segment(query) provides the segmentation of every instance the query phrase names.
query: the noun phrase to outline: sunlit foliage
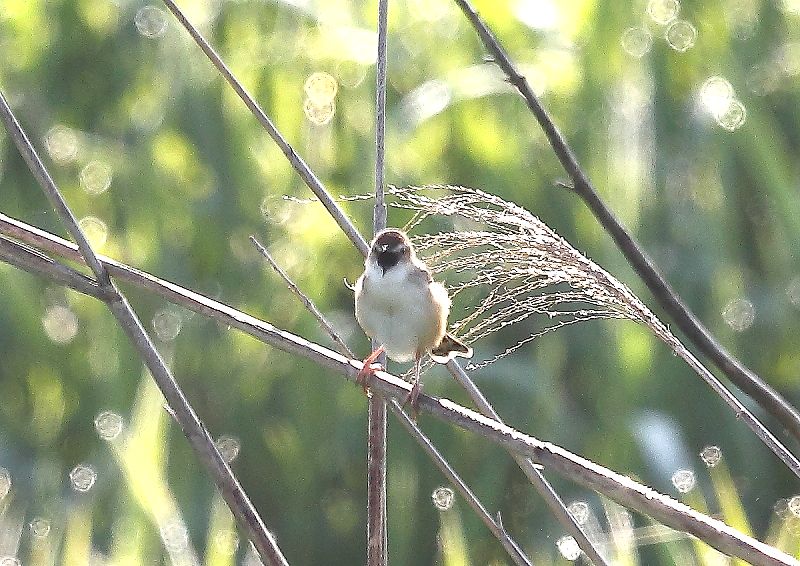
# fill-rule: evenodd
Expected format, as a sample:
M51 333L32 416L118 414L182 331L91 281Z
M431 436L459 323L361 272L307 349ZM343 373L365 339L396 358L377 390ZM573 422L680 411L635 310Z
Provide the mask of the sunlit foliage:
M600 191L690 305L727 346L797 405L800 370L800 180L800 3L796 0L481 1L475 4L524 71ZM320 206L284 199L310 196L282 155L162 4L140 0L3 0L0 4L0 84L93 243L101 252L214 297L323 344L326 337L263 262L247 238L254 233L360 353L368 350L352 315L352 296L341 279L355 280L362 261ZM218 565L253 563L254 556L168 413L133 350L103 305L0 263L0 556L27 564L146 564L186 560ZM709 390L644 329L628 320L594 320L542 336L475 375L508 423L632 476L796 554L800 512L797 482ZM132 289L125 290L179 379L292 564L359 564L365 555L365 399L360 389L244 336ZM523 103L485 56L476 36L453 3L413 0L390 3L387 182L397 186L447 184L476 187L525 207L650 304L650 297L584 207L558 183L565 176ZM179 2L332 193L347 196L372 191L376 2L186 0ZM439 511L430 498L444 480L403 432L389 427L389 552L393 564L504 564L502 548L460 502ZM495 448L421 417L421 425L538 564L556 563L572 547L512 461ZM690 554L701 564L715 564L713 552L554 477L557 490L625 563L671 564ZM64 232L6 135L0 133L0 211L59 234ZM528 320L506 335L489 336L472 344L484 360L536 331ZM426 377L426 392L465 401L451 380L436 368ZM365 234L372 223L368 200L342 203ZM403 226L412 214L391 209L389 224ZM724 463L710 468L708 446L719 447ZM475 305L456 301L456 318L467 317ZM430 232L459 228L443 216Z

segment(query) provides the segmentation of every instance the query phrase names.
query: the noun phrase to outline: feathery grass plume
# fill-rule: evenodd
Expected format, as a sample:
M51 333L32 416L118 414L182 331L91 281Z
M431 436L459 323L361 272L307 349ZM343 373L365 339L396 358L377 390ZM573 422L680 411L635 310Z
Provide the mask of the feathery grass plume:
M420 254L435 273L447 273L458 281L449 284L452 297L465 292L480 297L479 305L466 316L452 324L452 330L468 343L533 317L537 326L532 333L496 356L470 364L469 369L478 369L506 356L543 334L573 323L600 318L624 318L645 324L664 341L671 343L675 339L655 316L626 286L581 253L530 212L497 196L475 189L457 186L436 185L419 187L391 188L392 206L416 212L405 228L410 232L426 219L435 216L459 217L456 223L466 228L451 232L414 236L413 241Z
M457 217L458 231L417 237L415 243L421 254L436 272L447 271L463 278L453 287L454 295L468 291L484 298L473 312L455 323L453 331L469 343L540 313L541 322L537 329L500 354L470 366L477 369L504 357L542 334L573 323L598 318L625 318L644 324L714 390L734 412L784 463L796 476L800 478L800 460L784 446L732 392L701 363L627 287L582 254L537 218L519 206L482 191L456 186L394 188L395 206L416 212L406 228L412 230L427 218L438 215Z

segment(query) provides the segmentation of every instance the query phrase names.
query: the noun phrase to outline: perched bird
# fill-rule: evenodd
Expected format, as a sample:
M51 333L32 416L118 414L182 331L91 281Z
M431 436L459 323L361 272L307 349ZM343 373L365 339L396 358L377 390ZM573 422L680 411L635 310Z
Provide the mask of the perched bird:
M471 357L473 350L445 331L451 302L445 287L434 280L427 266L418 259L409 238L403 231L391 228L379 232L372 242L363 273L355 283L355 315L360 325L367 335L380 345L364 362L363 369L359 372L358 381L363 385L375 370L372 364L384 350L388 357L397 362L415 361L412 389L404 404L410 402L414 411L418 411L418 397L420 393L420 361L427 352L435 362L445 363L456 356Z

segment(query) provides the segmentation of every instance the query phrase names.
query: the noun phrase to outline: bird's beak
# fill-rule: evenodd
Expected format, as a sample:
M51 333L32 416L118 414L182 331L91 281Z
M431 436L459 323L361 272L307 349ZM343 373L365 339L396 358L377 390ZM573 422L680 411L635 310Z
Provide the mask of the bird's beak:
M388 249L388 244L383 244L378 246L379 252L382 253L386 252Z

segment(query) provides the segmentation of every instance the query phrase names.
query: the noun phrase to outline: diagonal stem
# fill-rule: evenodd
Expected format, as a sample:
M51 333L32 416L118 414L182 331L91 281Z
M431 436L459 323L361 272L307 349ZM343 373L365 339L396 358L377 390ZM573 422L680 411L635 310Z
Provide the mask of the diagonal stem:
M0 91L0 114L8 132L33 175L75 242L83 258L94 274L100 287L108 287L112 285L104 267L99 263L85 235L79 226L78 221L70 210L51 177L10 107L4 95ZM116 294L111 289L111 297Z
M303 293L282 267L278 264L265 247L257 240L255 236L251 235L250 240L256 247L259 252L267 261L273 269L285 283L289 289L301 302L306 309L311 313L321 326L327 333L336 346L337 351L351 358L357 357L352 353L347 345L308 296Z
M796 440L800 440L800 413L757 375L746 367L722 347L685 304L660 273L656 266L599 196L564 138L522 74L517 70L507 53L487 25L467 0L454 0L467 17L495 62L507 76L509 82L517 88L544 131L556 155L573 183L573 190L584 200L600 223L610 234L626 258L659 302L697 347L717 365L733 383L781 422ZM792 470L796 475L800 475L800 463L757 419L744 416L748 425ZM741 404L730 404L730 392L725 399L738 415L742 414ZM707 376L700 376L708 382Z
M554 515L561 524L575 540L585 555L597 566L608 566L608 563L593 543L589 539L586 533L569 512L560 497L551 486L540 469L531 459L511 453L515 460L523 472L539 492ZM447 363L447 367L453 377L467 392L481 413L498 422L503 422L496 411L457 361L452 360Z
M519 546L511 537L505 529L499 519L495 520L484 506L436 448L427 436L425 436L413 420L404 412L396 399L389 400L389 406L393 413L410 434L414 436L432 460L458 491L483 522L501 543L509 555L518 566L531 566L531 562Z
M162 392L191 445L215 481L231 511L248 534L263 560L269 564L277 566L288 565L287 561L225 460L221 456L212 438L194 411L125 297L116 287L105 267L95 254L72 212L16 118L2 93L0 91L0 113L8 131L37 181L56 210L68 231L77 243L77 247L83 260L95 274L105 302L136 349Z
M94 280L75 270L57 262L35 249L0 235L0 260L26 271L42 274L61 284L74 288L80 292L104 301L108 300L108 295Z
M209 43L189 21L173 0L162 0L226 80L282 151L289 162L301 178L323 205L355 247L365 256L367 252L367 243L359 232L310 168L285 139L265 112L234 75Z
M475 434L526 457L538 464L630 508L635 509L674 529L693 535L722 552L745 560L757 566L800 566L800 561L725 524L631 479L572 453L554 444L541 441L445 399L437 399L421 393L420 409L443 421ZM240 330L263 342L292 354L299 355L345 376L349 381L354 382L362 364L212 299L105 257L97 257L113 276L143 288L176 304ZM56 254L80 261L81 257L75 245L49 233L33 228L0 214L0 232L46 249ZM401 378L379 370L372 378L371 385L379 394L396 399L405 399L410 392L410 385ZM28 266L32 272L48 277L47 273ZM73 288L79 290L80 284L76 284Z

